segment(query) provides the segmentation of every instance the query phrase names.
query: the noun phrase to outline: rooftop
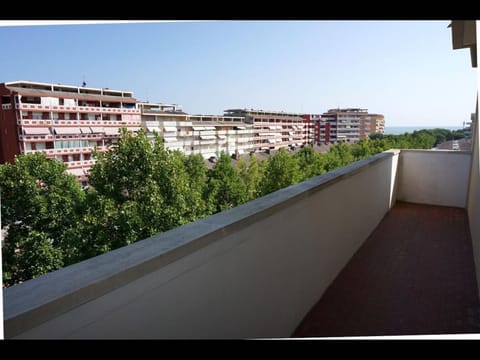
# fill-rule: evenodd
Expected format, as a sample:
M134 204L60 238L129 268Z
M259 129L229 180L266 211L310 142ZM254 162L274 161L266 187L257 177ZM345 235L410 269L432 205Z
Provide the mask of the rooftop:
M38 82L26 81L20 81L6 82L5 85L10 88L43 90L56 91L71 93L76 93L80 92L87 93L99 93L108 95L113 96L132 97L134 93L130 91L116 90L105 88L95 88L83 86L75 86L59 84Z

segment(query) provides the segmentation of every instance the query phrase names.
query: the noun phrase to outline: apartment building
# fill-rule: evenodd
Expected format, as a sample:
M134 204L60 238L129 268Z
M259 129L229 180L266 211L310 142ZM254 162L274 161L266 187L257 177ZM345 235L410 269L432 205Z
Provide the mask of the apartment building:
M132 92L102 88L81 87L47 83L24 81L0 83L1 114L0 123L0 159L1 163L12 161L15 155L41 151L49 157L66 163L68 172L75 175L79 181L87 181L88 171L95 161L91 156L95 148L99 151L105 151L108 145L115 143L120 136L120 128L126 128L130 131L139 131L141 123L140 111L135 108L136 101Z
M350 108L340 109L338 108L329 110L321 116L319 124L319 133L318 137L321 143L340 142L338 141L356 142L362 139L368 138L371 133L384 133L385 122L384 115L378 114L372 114L368 113L368 109Z
M334 143L337 141L337 114L329 111L329 112L322 114L319 120L318 131L318 135L319 143L323 144Z
M143 125L147 130L148 136L152 138L155 131L163 138L165 147L172 150L179 150L186 154L200 154L206 159L217 156L222 152L237 156L253 150L253 125L245 123L244 117L238 116L196 115L191 115L181 111L179 105L173 105L158 103L154 104L148 103L138 103L137 107L141 112Z
M313 137L310 133L311 129L301 114L272 111L240 109L230 109L225 111L226 116L244 117L246 123L253 125L254 150L257 151L299 146L308 144Z
M306 125L308 129L307 134L308 139L307 140L309 144L319 144L320 142L320 127L322 118L320 114L306 114L302 116L304 118Z
M384 115L378 114L368 114L361 118L360 137L361 139L368 138L369 134L380 133L384 133L385 124Z

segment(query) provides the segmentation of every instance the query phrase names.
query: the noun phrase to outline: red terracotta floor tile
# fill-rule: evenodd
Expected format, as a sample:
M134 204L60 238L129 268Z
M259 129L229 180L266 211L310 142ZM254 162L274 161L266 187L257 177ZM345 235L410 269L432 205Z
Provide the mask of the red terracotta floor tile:
M353 336L480 333L480 308L471 241L466 210L458 208L402 203L398 202L385 217L303 320L292 336L298 337Z

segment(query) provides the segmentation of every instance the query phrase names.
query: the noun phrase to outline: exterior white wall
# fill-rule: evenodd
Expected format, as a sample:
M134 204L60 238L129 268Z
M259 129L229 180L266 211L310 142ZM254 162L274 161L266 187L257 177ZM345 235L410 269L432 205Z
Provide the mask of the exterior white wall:
M472 157L472 165L471 167L467 209L468 213L474 258L476 269L476 275L478 287L480 291L480 158L479 154L480 150L479 146L480 132L478 124L478 104L477 102L476 120L472 124L472 138L473 142ZM477 31L480 31L477 20Z
M75 99L69 99L65 98L64 101L64 106L67 106L72 107L76 106Z
M276 192L230 210L46 275L6 290L7 315L6 336L21 338L237 338L288 337L384 216L390 207L398 152L383 153ZM36 317L50 320L28 330L28 323L38 321ZM37 311L33 303L38 303Z
M59 99L55 97L41 97L41 103L42 105L51 106L58 106L59 104Z
M400 156L399 167L398 200L407 202L436 205L460 207L465 208L466 204L469 173L470 169L471 153L459 151L409 150L402 150Z

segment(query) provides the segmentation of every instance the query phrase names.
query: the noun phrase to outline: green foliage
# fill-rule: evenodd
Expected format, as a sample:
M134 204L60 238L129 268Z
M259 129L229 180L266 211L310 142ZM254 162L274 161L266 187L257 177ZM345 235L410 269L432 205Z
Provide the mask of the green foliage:
M4 284L10 285L31 279L63 267L63 257L62 250L54 246L54 240L48 237L46 233L31 231L20 236L19 229L15 229L15 234L10 236L3 249L4 259Z
M4 280L8 285L27 280L29 276L38 276L41 269L48 269L52 270L59 267L63 263L68 263L76 247L68 235L76 226L84 204L84 194L75 177L65 172L66 166L57 160L49 159L41 153L16 156L13 164L4 164L0 166L0 183L2 214L2 226L8 230L5 239L3 266L5 273ZM36 268L33 263L29 269L23 269L24 259L35 259L37 255L39 264ZM32 244L38 240L40 244Z
M264 195L270 193L299 182L301 178L300 170L297 162L295 158L287 153L284 149L280 149L277 153L271 156L268 160L266 165L264 178L261 185L261 193Z
M208 169L201 154L191 154L185 160L185 168L189 178L190 193L188 198L189 202L188 206L190 214L188 215L193 219L199 219L212 213L213 213L214 207L208 196L207 179L207 173Z
M303 181L312 177L322 174L326 172L326 160L325 156L314 151L313 147L307 146L299 150L294 156L296 159L299 167L300 175L300 181Z
M254 199L260 195L259 190L260 184L262 180L264 168L261 163L259 163L257 158L253 153L249 158L248 167L244 158L242 156L239 160L237 164L237 171L245 186L245 201L249 201Z
M222 152L214 168L208 171L208 193L209 191L211 201L213 201L215 208L215 212L217 212L229 209L245 202L247 198L246 193L246 187L236 168L232 165L230 156L226 153Z
M210 213L206 200L206 165L196 156L185 157L182 153L165 149L160 138L156 137L153 143L149 141L144 130L136 134L124 132L116 147L103 154L98 154L98 159L91 171L90 182L95 190L89 197L91 204L85 218L86 233L100 238L99 242L95 238L88 240L96 243L95 252L120 247L198 219Z

